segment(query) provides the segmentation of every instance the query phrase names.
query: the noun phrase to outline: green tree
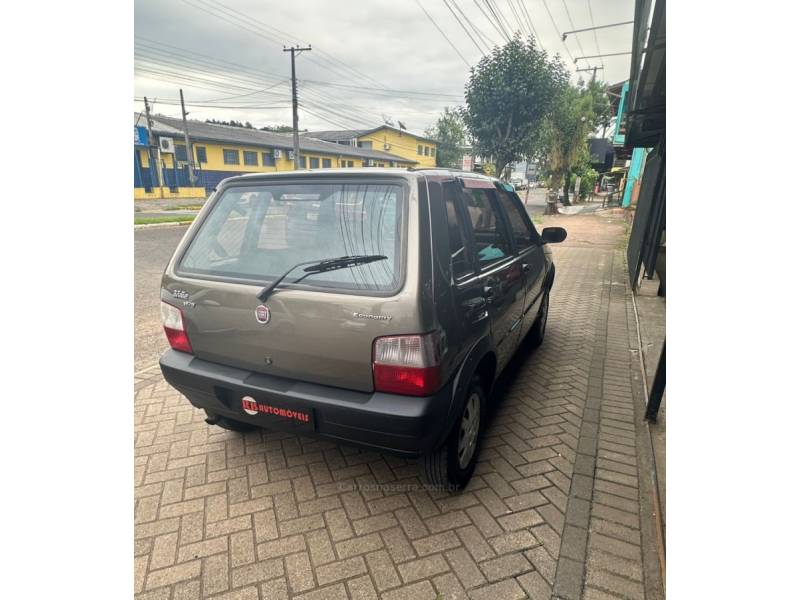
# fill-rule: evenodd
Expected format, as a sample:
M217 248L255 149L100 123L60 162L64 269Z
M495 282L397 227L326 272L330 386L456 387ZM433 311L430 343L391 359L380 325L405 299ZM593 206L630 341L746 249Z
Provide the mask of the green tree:
M436 156L436 166L443 167L460 168L462 163L463 149L466 139L466 129L460 113L457 109L445 107L444 111L439 117L435 125L426 131L427 136L438 141Z
M542 139L539 132L547 116L553 108L563 89L568 86L568 75L565 67L558 57L549 58L547 53L538 47L533 36L525 39L518 34L503 47L495 47L491 54L483 57L476 67L472 68L465 92L466 108L463 115L464 121L474 141L477 153L494 160L496 173L502 173L508 164L535 153L537 143Z
M599 125L606 122L610 116L610 108L604 85L594 82L586 84L580 80L577 86L568 86L563 89L543 131L543 137L547 147L546 160L552 189L556 190L563 186L564 204L571 204L569 199L572 176L588 170L589 162L587 147L589 134Z

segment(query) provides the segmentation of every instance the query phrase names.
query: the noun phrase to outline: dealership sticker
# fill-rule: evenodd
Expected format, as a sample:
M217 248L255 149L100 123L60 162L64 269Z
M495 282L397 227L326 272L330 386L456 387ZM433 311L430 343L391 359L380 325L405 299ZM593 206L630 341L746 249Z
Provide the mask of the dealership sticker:
M269 414L303 423L308 423L311 417L308 413L290 409L280 408L265 404L257 403L251 396L244 396L242 399L242 407L245 412L250 415L255 415L259 413Z
M258 414L258 406L256 402L252 397L248 396L244 396L242 399L242 405L243 409L246 413L250 415L254 415Z

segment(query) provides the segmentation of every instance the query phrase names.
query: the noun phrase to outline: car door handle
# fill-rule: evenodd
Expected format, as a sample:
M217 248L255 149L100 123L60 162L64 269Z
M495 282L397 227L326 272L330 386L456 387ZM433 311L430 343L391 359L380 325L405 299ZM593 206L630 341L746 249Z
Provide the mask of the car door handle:
M461 304L464 308L472 312L478 311L484 309L487 304L486 298L478 296L465 301Z
M531 265L527 263L523 263L522 266L522 271L525 273L527 273L531 271Z
M488 316L488 312L486 309L488 303L484 297L474 297L462 303L462 307L466 310L468 317L473 324L479 322Z
M484 294L485 300L487 304L492 304L497 298L497 290L495 286L484 286Z

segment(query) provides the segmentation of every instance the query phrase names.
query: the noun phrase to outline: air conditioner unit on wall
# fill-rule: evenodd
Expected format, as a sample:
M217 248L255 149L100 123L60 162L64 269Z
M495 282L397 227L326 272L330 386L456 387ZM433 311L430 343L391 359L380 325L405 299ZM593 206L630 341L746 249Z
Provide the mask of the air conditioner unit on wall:
M294 160L295 156L294 152L293 150L289 150L288 152L287 150L287 156L289 160Z
M391 145L388 143L384 143L384 150L388 150L387 151L391 149Z
M280 149L274 149L274 158L277 159L281 159L283 156L283 151Z
M169 153L174 154L175 152L174 142L173 138L165 137L159 137L159 148L162 153Z

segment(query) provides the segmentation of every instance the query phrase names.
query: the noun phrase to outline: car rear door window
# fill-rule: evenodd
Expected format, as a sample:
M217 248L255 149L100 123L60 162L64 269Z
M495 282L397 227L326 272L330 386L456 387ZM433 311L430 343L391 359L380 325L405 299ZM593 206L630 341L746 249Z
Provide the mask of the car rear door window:
M472 265L468 253L462 215L458 203L459 189L455 183L446 183L443 187L443 196L446 210L452 277L457 280L473 272Z
M515 196L504 190L497 190L496 194L501 206L506 214L512 231L512 235L516 249L520 251L533 245L538 236L532 224L521 203Z
M481 268L512 255L512 251L504 230L503 223L491 198L492 190L481 188L477 189L463 189L464 203L475 242L478 261Z
M230 188L224 191L192 240L180 263L179 274L268 283L299 262L320 260L347 255L385 255L386 259L346 269L335 270L304 279L301 285L348 290L387 292L398 289L402 276L404 245L403 240L404 188L398 183L286 183ZM287 284L304 272L299 268L286 280Z

